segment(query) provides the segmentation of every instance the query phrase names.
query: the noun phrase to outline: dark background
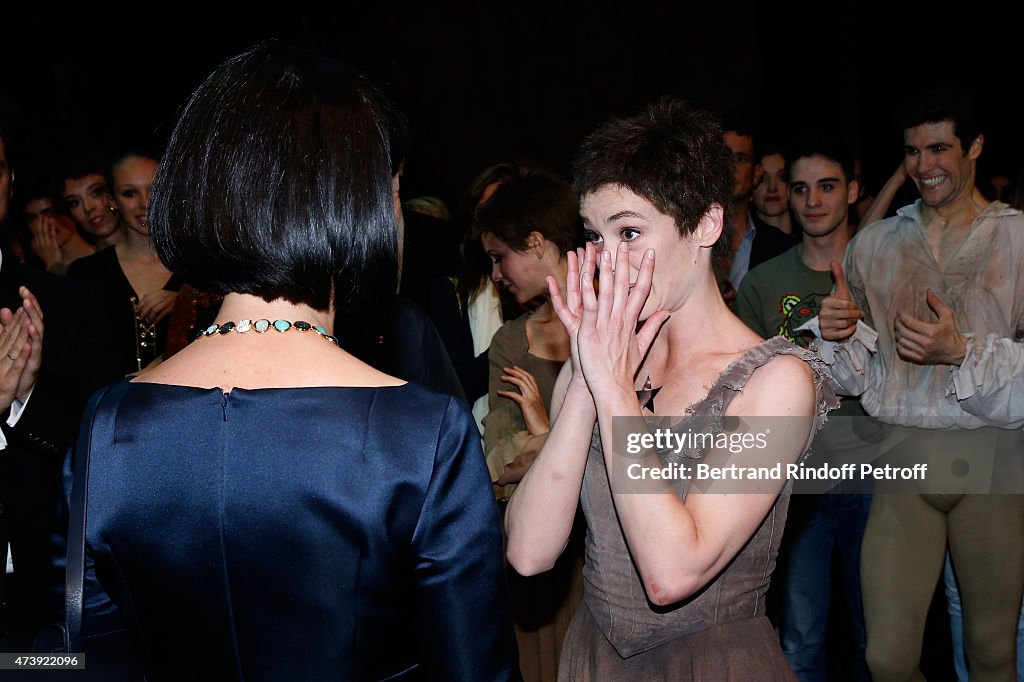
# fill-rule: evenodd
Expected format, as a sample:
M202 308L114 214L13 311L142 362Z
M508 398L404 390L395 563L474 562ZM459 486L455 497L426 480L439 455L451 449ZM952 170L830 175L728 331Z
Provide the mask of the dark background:
M335 4L329 10L282 2L265 11L247 3L212 1L200 7L95 4L61 8L49 5L2 10L5 60L0 70L0 93L18 106L28 124L34 159L44 158L69 140L105 143L148 135L163 139L188 93L223 59L268 36L299 40L362 65L410 117L413 148L403 185L403 197L432 193L454 205L472 176L491 163L519 158L536 158L567 174L574 149L583 135L610 115L631 113L648 100L667 93L682 95L719 111L750 102L762 113L762 129L775 137L805 127L836 129L860 150L869 184L877 188L900 159L901 137L892 125L892 110L901 93L920 81L951 76L969 76L992 113L978 183L1000 172L1015 179L1022 163L1019 49L1022 23L977 3L944 15L937 4L911 12L898 6L840 2L798 8L787 4L728 2L675 3L591 1L560 4L525 2L439 7L429 3Z
M36 2L0 7L0 96L20 109L29 134L25 162L41 163L66 144L163 139L187 95L220 61L269 36L301 41L364 67L409 116L413 137L402 196L437 195L454 207L473 176L489 164L521 158L537 159L567 174L574 150L584 134L611 115L632 113L644 103L663 94L678 94L720 111L751 103L760 111L762 132L777 138L806 127L839 131L860 151L869 186L876 190L901 159L901 134L892 124L892 111L900 96L921 82L953 77L970 80L990 114L978 184L998 173L1016 179L1024 161L1021 55L1024 24L1002 4L962 2L952 12L935 3L903 7L900 3L822 2L801 6L778 2L679 1L495 2L439 6L428 2L333 3L327 9L280 1L267 11L249 3L212 0L200 6L99 3L64 7ZM930 679L950 678L948 633L940 605L933 609L925 657Z

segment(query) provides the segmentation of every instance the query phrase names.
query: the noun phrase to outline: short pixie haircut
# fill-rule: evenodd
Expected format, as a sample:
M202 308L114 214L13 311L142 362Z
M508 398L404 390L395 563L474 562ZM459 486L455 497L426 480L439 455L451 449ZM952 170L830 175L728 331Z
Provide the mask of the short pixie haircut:
M100 175L109 190L111 184L110 173L110 155L93 145L81 145L68 150L58 157L53 170L50 174L50 190L65 210L67 208L64 201L65 183L69 180L77 180L92 175Z
M533 170L528 172L517 172L502 180L491 196L475 210L472 234L475 239L480 239L484 233L491 234L516 251L527 251L529 233L536 231L558 247L562 255L582 243L582 224L577 200L569 183L550 172Z
M157 253L166 266L196 288L218 294L246 293L269 301L279 299L324 310L352 300L372 269L395 267L397 241L389 153L387 105L371 82L337 61L282 42L270 40L223 62L190 97L171 135L154 183L150 211L151 233Z
M677 98L664 98L651 104L641 114L628 118L613 119L601 126L584 140L574 165L574 188L578 198L607 186L621 186L650 202L656 209L674 219L681 235L691 234L703 216L714 206L721 207L725 213L723 234L714 247L719 259L731 249L728 209L731 205L734 181L732 154L724 142L721 127L712 115Z

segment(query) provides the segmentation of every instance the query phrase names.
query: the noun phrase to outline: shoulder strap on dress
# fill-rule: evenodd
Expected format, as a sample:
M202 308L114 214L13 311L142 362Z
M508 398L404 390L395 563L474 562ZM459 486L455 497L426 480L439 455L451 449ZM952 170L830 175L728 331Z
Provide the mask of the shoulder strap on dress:
M818 423L815 431L820 427L827 412L839 406L839 399L836 394L836 386L827 365L823 362L816 350L802 348L780 336L776 336L750 349L728 367L718 379L710 391L708 397L711 402L717 403L719 415L731 398L722 395L722 389L729 389L736 392L742 391L754 371L779 356L790 355L799 358L808 364L814 374L817 399L817 409Z
M750 349L736 360L721 374L716 382L717 387L723 387L738 391L742 389L749 380L754 371L777 357L784 355L793 355L805 361L810 365L816 376L822 375L830 377L826 366L818 356L816 351L799 347L781 336L776 336Z

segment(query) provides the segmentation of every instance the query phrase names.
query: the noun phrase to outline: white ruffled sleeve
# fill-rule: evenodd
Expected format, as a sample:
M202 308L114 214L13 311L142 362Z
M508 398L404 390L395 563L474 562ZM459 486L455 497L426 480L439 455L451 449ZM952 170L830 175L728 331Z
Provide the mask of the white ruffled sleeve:
M816 338L814 345L818 350L821 358L830 368L833 378L840 388L840 394L848 396L860 396L867 389L869 382L869 366L877 350L877 332L862 321L858 321L854 334L846 340L839 342L828 341L821 338L817 315L798 329L812 331Z
M1024 427L1024 344L992 333L982 338L969 338L964 359L959 367L951 367L947 396L955 395L962 409L994 426L1013 429Z

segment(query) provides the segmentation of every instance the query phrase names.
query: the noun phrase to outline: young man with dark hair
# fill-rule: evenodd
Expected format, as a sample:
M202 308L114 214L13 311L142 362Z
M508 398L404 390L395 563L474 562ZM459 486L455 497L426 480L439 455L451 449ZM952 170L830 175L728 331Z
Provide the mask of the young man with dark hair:
M924 624L948 544L964 600L965 642L972 681L1014 679L1015 634L1024 580L1024 497L1021 493L1024 410L1024 347L1019 342L1024 324L1024 216L1000 203L989 203L976 187L976 165L984 144L971 94L949 85L915 94L901 110L906 170L922 197L892 218L869 225L851 243L842 266L832 264L837 288L823 302L819 318L823 355L846 394L861 396L866 412L893 426L893 456L908 462L928 462L928 477L913 488L876 487L863 544L863 583L869 666L876 682L917 678Z
M755 331L767 338L781 334L798 345L808 346L815 336L812 331L798 329L817 314L822 299L829 294L832 286L830 262L842 258L851 237L847 208L857 200L859 184L847 170L847 159L834 141L826 138L808 138L795 145L789 160L789 199L795 216L805 233L804 242L752 269L748 275L753 281L741 285L735 307L737 314Z
M806 348L816 337L804 325L819 312L821 302L832 289L830 262L842 259L852 235L848 211L858 198L859 184L854 178L852 157L842 144L829 136L808 136L792 145L788 162L789 199L793 213L805 236L802 243L751 270L741 284L734 310L751 329L767 339L778 334ZM857 680L869 680L864 662L865 639L860 584L860 547L871 496L833 488L826 494L794 494L779 562L781 578L775 584L780 593L779 635L784 652L799 680L826 680L828 673L826 651L834 554L838 555L842 587L854 642ZM831 419L815 439L812 452L831 461L854 461L863 450L863 442L853 431L852 419ZM832 416L852 418L865 416L856 399L846 399Z

